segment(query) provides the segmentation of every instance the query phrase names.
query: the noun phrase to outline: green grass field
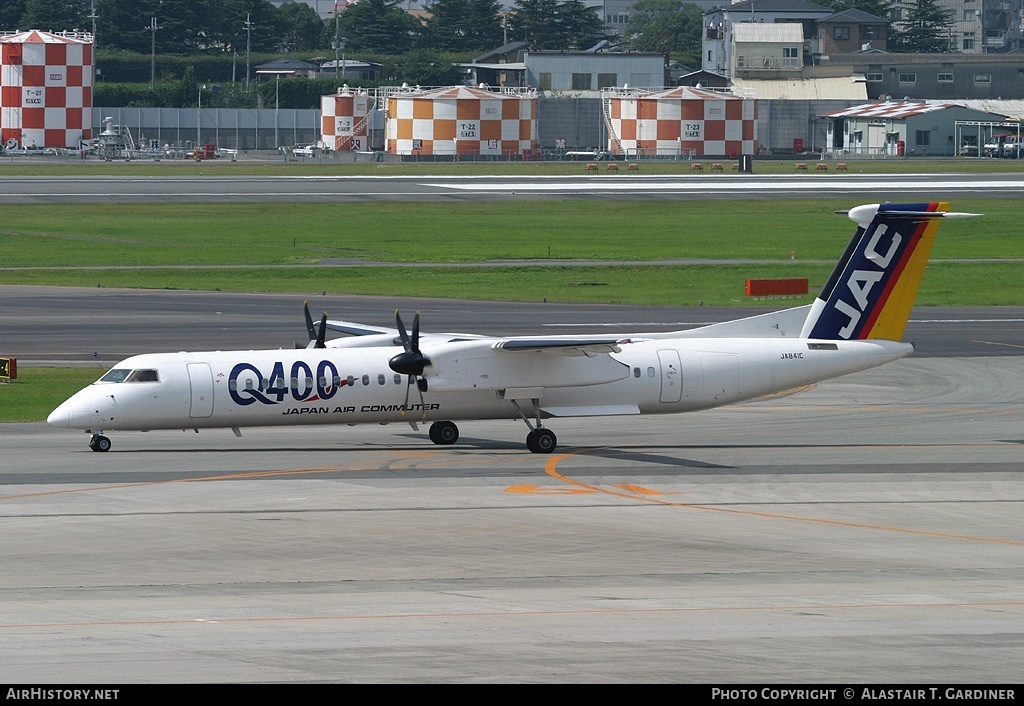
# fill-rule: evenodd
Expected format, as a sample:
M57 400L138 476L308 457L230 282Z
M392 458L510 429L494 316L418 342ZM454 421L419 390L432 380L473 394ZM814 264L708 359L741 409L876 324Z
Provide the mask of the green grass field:
M7 284L174 289L421 296L500 300L547 300L639 304L750 304L743 293L746 278L808 276L812 292L821 285L852 233L852 223L834 212L857 204L850 199L748 199L739 204L722 201L566 201L445 203L269 204L16 205L0 208L0 246L5 254L2 281ZM921 305L1024 305L1024 288L1006 285L1019 276L1024 251L1017 200L993 198L955 201L954 209L986 214L985 218L944 222L919 299ZM696 264L635 264L694 258ZM492 264L508 261L545 261L544 265ZM473 261L493 263L487 267L456 267ZM344 267L331 265L339 262L367 263ZM416 267L417 262L446 266Z
M106 371L98 367L82 368L22 367L18 370L18 378L13 381L0 382L0 423L25 422L43 422L50 412L65 399L76 391L98 379Z

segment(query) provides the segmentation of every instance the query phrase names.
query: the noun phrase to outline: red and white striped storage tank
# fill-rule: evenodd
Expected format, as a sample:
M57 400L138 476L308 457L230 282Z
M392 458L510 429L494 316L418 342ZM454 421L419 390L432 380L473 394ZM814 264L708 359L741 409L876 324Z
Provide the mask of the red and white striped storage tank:
M757 103L755 99L695 88L681 87L653 92L623 89L609 89L604 95L612 133L609 137L609 150L619 153L633 154L668 155L680 152L704 156L732 156L742 154L755 154L757 150Z
M524 151L534 149L537 141L537 96L535 90L519 93L499 93L480 88L453 87L430 90L394 93L388 97L386 142L387 153L403 155L492 155L518 156Z
M80 33L50 33L33 30L0 36L0 136L4 145L14 141L21 147L64 147L79 148L81 140L91 138L93 44L91 35Z
M346 84L335 94L322 96L321 102L322 116L322 142L335 150L354 151L364 151L369 149L368 138L368 129L371 98L365 90L351 89Z

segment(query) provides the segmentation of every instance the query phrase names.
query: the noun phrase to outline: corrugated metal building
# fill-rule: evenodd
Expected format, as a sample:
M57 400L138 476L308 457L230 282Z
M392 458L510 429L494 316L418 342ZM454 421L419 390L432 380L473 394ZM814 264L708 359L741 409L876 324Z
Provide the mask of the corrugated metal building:
M960 153L956 125L957 121L998 121L1006 118L1002 115L977 110L955 103L929 103L913 101L896 101L864 104L826 113L819 116L826 124L825 149L834 153L860 155L890 155L951 156Z

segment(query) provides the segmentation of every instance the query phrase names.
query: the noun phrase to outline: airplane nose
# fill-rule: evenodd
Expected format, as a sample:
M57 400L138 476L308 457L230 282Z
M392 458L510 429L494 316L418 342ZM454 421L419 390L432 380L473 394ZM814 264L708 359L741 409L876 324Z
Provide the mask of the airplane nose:
M67 409L63 404L51 412L46 420L49 425L64 428L68 428L70 424L70 415Z

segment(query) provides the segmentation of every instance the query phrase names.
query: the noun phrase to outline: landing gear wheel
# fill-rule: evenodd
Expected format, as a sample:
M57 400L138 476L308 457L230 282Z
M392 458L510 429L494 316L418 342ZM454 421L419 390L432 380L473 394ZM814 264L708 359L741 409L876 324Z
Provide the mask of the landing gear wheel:
M449 421L439 421L431 424L428 432L430 440L435 444L440 445L452 445L459 439L459 431L457 425Z
M89 447L96 452L107 452L111 447L111 441L106 437L99 434L95 434L90 438Z
M557 439L555 434L548 429L544 428L532 430L528 435L526 444L528 449L534 453L545 454L553 452L557 445Z

